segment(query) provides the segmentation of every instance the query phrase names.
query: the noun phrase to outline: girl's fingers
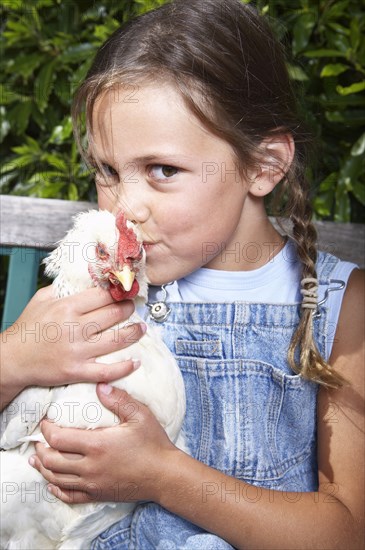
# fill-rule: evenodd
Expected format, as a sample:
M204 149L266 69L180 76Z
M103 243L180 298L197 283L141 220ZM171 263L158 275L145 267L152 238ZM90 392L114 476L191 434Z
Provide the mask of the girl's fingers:
M62 501L69 504L86 503L94 502L96 500L95 497L86 492L74 489L69 490L60 488L55 485L48 485L48 489L51 493L53 495Z
M131 345L136 343L143 336L146 331L147 327L144 323L135 323L137 324L132 324L123 328L103 331L102 333L94 334L89 336L85 335L92 346L90 350L93 357L98 357L118 350L127 348Z
M111 328L118 323L125 322L132 314L135 308L133 302L129 300L116 303L115 302L83 314L82 321L85 326L89 325L92 332L92 328L94 325L94 333L103 331ZM95 321L97 318L97 324Z
M88 443L89 435L88 431L76 428L62 428L47 420L43 420L41 423L41 431L47 442L51 448L62 452L76 454L85 455L88 447Z
M127 319L134 310L134 305L132 301L128 300L121 302L117 302L111 297L110 292L99 287L93 287L80 292L74 295L64 298L64 300L72 300L75 310L78 314L83 315L108 306L112 305L123 308L123 307L127 307L130 312L126 317Z
M58 474L73 474L76 476L80 476L79 465L80 461L84 458L83 455L72 453L63 453L54 449L45 447L42 443L36 444L37 455L32 456L28 462L35 468L40 462L44 468Z
M76 294L63 299L66 300L72 300L76 312L81 315L108 305L114 302L109 292L99 287L92 287Z
M65 302L71 302L73 307L75 306L75 310L79 315L112 304L114 301L109 292L99 287L92 287L71 296L67 296L61 299ZM53 285L49 285L38 290L34 296L33 299L39 302L43 302L51 300L58 301L56 297Z
M93 361L82 365L82 370L78 370L74 372L75 378L78 382L92 382L96 383L101 382L111 382L120 378L127 376L136 370L140 365L139 361L134 362L131 358L129 360L107 364Z
M124 390L103 384L99 384L97 387L97 394L102 404L113 412L120 418L121 423L130 422L138 422L142 419L136 416L148 409L147 407L133 397Z
M74 378L73 382L93 382L96 384L99 382L111 382L120 378L127 376L136 370L140 365L140 361L133 361L131 358L126 361L122 361L108 364L104 363L100 363L93 360L87 363L83 363L80 370L75 368L72 374Z
M80 479L78 475L72 474L65 474L57 472L54 472L44 467L42 463L38 457L34 456L32 461L30 463L34 468L38 470L43 477L47 481L60 487L68 489L80 489Z

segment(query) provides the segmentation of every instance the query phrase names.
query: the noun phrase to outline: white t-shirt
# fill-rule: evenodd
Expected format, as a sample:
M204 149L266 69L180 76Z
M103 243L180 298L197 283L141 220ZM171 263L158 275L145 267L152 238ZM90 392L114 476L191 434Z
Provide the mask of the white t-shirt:
M290 239L281 251L262 267L248 271L228 271L202 268L166 287L168 303L179 302L192 303L207 302L212 303L221 302L225 303L238 302L243 302L277 304L295 304L301 302L300 283L302 276L302 266L295 253L295 249ZM345 289L329 292L326 303L329 313L329 322L332 326L336 328ZM337 265L331 275L331 280L340 280L346 284L353 269L359 267L354 264L340 261ZM150 287L149 298L150 303L163 298L160 287ZM325 289L324 285L319 285L318 292L318 300L321 301L324 297ZM329 286L334 289L339 287L338 283Z

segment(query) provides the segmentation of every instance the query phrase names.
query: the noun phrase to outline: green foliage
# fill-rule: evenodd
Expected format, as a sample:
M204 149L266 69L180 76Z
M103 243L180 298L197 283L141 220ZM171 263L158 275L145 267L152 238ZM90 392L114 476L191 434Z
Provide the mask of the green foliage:
M358 0L259 0L257 3L262 12L271 17L278 36L288 47L290 57L289 68L293 81L299 83L298 92L302 97L303 112L316 137L316 165L309 174L314 184L313 205L317 219L333 219L337 221L352 221L363 222L365 199L364 161L365 141L365 15Z
M161 5L161 1L106 0L101 2L52 0L1 0L0 4L3 26L1 39L0 126L0 140L5 159L1 169L0 192L41 197L55 197L73 200L84 199L95 199L93 179L81 161L73 140L70 112L72 94L83 79L97 50L119 25L133 16Z
M2 15L0 105L0 138L5 158L0 179L0 192L34 196L79 199L95 199L92 177L81 162L73 141L70 112L72 94L85 75L97 49L121 23L136 15L164 4L166 0L100 0L93 2L82 0L0 0ZM302 96L303 112L314 131L317 139L318 164L309 171L315 187L313 201L317 218L344 221L363 221L365 198L364 171L365 123L365 17L357 0L256 0L258 8L271 19L279 38L287 44L290 54L289 69L293 82Z

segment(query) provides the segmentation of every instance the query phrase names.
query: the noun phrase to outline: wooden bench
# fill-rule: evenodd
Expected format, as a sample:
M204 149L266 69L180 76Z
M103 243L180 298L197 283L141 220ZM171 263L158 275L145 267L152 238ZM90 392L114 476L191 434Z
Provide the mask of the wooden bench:
M1 217L1 253L10 257L2 321L2 331L16 320L30 299L36 291L40 262L47 252L55 247L56 242L61 239L72 224L72 216L81 211L96 207L96 205L88 202L75 202L53 199L42 199L4 195L0 195ZM331 222L317 222L316 226L319 234L319 248L329 252L345 260L355 262L361 267L365 267L365 253L364 249L365 235L365 224L342 224Z

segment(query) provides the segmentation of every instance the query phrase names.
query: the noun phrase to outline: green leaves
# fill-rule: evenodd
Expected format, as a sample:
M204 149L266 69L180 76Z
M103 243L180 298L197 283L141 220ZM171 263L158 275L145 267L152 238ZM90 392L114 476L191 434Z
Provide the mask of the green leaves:
M58 0L35 0L31 3L20 0L2 0L0 6L3 22L3 32L0 44L3 54L0 61L1 79L0 87L1 107L0 139L4 145L3 150L5 158L1 173L0 184L1 192L28 194L43 197L54 197L76 199L94 197L94 185L91 177L82 165L74 147L70 115L72 93L84 77L100 42L104 40L119 24L111 12L117 13L117 8L98 10L83 21L81 16L88 13L90 3L80 2L62 2Z
M280 31L280 37L292 46L289 55L289 73L293 81L300 84L298 91L302 98L302 110L320 146L312 171L314 175L313 186L316 191L313 203L316 218L364 222L365 169L364 163L365 141L363 130L365 123L365 16L357 0L293 0L289 3L285 0L257 0L259 8L281 23L286 32Z
M337 63L333 64L332 63L325 65L322 69L320 75L320 77L324 78L325 77L337 76L348 70L350 67L341 63Z
M357 93L362 91L365 90L365 81L361 81L363 82L358 82L345 87L338 85L336 87L336 91L341 95L346 96L350 94Z
M17 103L10 109L5 111L5 115L7 119L10 124L12 130L16 135L20 136L25 133L26 128L28 127L29 119L31 114L32 108L32 102L27 99L19 103Z
M72 95L85 76L98 48L122 23L141 11L162 4L165 0L153 2L137 2L133 0L103 0L99 2L51 0L0 0L2 23L0 70L0 138L4 159L0 177L0 189L2 193L24 194L42 197L55 197L73 200L86 199L95 200L95 188L92 176L83 164L74 144L70 114Z
M316 21L316 13L309 11L303 11L301 15L297 20L294 26L293 31L292 48L294 56L295 55L304 50L308 44L312 32Z
M365 152L365 134L364 132L351 148L351 154L352 156L356 156L363 155Z
M140 14L145 13L162 5L166 3L166 0L135 0L137 14Z
M52 59L43 65L35 81L34 86L34 94L35 100L38 106L41 113L45 113L44 112L48 104L49 98L53 87L55 72L57 61L56 59Z
M350 212L350 195L356 188L357 194L357 198L361 197L361 192L360 190L362 186L359 180L359 178L365 167L364 164L364 159L359 156L355 156L349 155L341 167L336 188L336 200L334 218L335 221L343 221L347 222L351 221Z
M0 192L72 199L95 199L94 182L78 155L73 139L70 112L72 94L83 79L99 46L124 22L134 16L163 5L166 0L101 0L97 2L82 0L0 0L2 23L0 70L0 140L5 159L0 178ZM365 17L357 0L254 0L256 4L263 14L269 16L280 39L289 45L288 70L302 100L304 116L310 122L320 146L316 167L312 167L313 185L316 190L314 205L316 218L363 221L365 198L364 166L365 140L363 129L365 122ZM240 0L246 4L253 0Z

